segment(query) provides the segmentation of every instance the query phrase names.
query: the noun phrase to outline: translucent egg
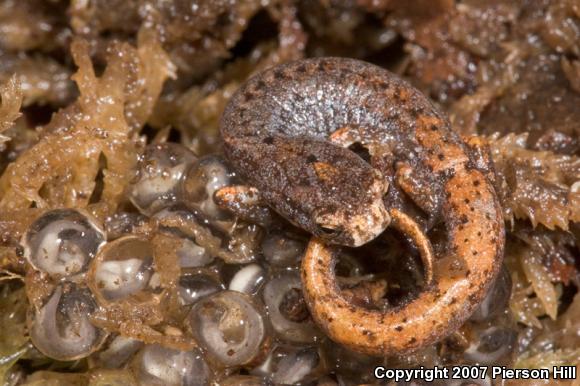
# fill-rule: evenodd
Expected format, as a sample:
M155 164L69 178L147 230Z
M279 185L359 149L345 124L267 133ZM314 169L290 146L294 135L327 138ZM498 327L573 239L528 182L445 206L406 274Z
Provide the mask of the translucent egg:
M96 225L96 221L89 215L73 209L58 209L46 212L33 222L24 236L22 242L24 249L24 255L30 264L35 268L57 278L67 277L84 272L105 240L104 232Z
M100 347L107 335L104 331L94 326L89 319L96 308L96 304L88 288L81 288L69 283L57 286L48 300L40 309L33 312L32 319L30 323L30 337L35 347L48 357L59 360L74 360L86 357Z
M132 235L120 238L105 245L93 262L89 274L89 283L94 292L101 298L108 301L120 300L147 288L154 273L153 266L153 248L149 241Z
M248 264L237 271L232 278L227 289L234 291L242 292L251 295L255 294L263 283L265 278L265 270L260 265L253 263L255 264Z
M224 366L237 366L249 363L261 353L267 338L267 330L263 311L255 304L249 296L235 291L222 291L199 300L193 307L189 315L192 329L195 336L200 345L216 360Z
M293 342L310 343L315 341L322 336L321 332L314 323L311 318L302 294L302 285L298 273L286 272L280 275L272 277L264 286L263 297L270 319L273 328L281 338Z
M306 246L303 241L286 234L280 233L270 233L263 238L262 245L262 251L265 258L271 265L279 267L286 267L298 264L304 252Z
M206 217L212 221L228 221L232 220L232 215L228 212L218 207L214 200L214 193L220 188L234 184L236 183L235 175L222 157L217 155L209 155L201 158L188 170L182 185L182 196L184 200L202 212Z
M152 144L147 147L140 162L137 178L131 185L129 196L132 203L144 214L151 214L175 202L179 184L187 168L196 160L196 156L188 149L181 145L174 143L165 143L161 144Z
M203 297L213 294L224 289L224 286L215 278L202 273L194 273L190 274L185 274L180 277L178 286L181 303L184 305L189 305L193 304Z
M209 384L211 377L210 370L205 361L202 354L197 350L185 351L179 351L156 345L146 345L136 358L133 364L139 384L154 386L205 386Z

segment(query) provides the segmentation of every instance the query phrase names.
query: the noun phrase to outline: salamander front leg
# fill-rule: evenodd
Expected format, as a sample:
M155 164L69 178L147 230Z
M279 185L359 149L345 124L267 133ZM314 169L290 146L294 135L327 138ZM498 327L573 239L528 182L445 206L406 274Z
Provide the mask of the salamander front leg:
M234 185L224 187L216 191L214 195L214 199L217 205L224 209L228 210L241 219L259 224L265 226L269 225L272 221L273 214L271 209L263 202L260 192L254 187L243 185Z

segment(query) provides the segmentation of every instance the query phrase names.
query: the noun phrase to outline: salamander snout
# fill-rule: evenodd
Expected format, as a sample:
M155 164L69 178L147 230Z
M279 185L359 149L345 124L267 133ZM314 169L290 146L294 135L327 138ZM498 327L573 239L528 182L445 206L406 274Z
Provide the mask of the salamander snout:
M328 242L347 246L356 247L366 244L378 236L389 226L391 219L387 209L385 208L383 197L387 190L389 184L383 179L377 179L370 187L368 192L371 197L370 202L366 200L361 200L360 204L356 206L352 205L330 212L323 212L316 215L314 220L318 228L313 231L315 235Z

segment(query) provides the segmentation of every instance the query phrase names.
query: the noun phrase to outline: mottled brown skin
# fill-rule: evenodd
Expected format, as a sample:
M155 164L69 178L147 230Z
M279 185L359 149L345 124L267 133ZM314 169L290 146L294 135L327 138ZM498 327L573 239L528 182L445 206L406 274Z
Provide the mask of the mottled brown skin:
M304 294L313 317L332 339L354 350L373 355L399 354L414 351L451 333L468 318L483 298L499 269L503 257L504 231L501 211L494 191L486 176L488 172L458 135L451 130L448 120L422 94L388 71L367 63L345 58L319 58L290 63L273 68L249 80L232 99L224 114L221 128L226 154L236 170L260 191L266 203L288 220L314 234L302 263ZM417 298L398 308L384 311L370 310L349 303L341 293L334 274L336 247L331 244L360 245L377 236L393 219L393 225L412 238L419 249L426 266L427 286ZM448 237L445 253L434 260L424 229L438 222L444 222ZM353 143L361 143L370 153L370 164L346 148ZM377 194L390 215L384 216L377 201ZM428 222L422 219L417 208L428 212ZM320 216L320 212L341 214L336 217Z

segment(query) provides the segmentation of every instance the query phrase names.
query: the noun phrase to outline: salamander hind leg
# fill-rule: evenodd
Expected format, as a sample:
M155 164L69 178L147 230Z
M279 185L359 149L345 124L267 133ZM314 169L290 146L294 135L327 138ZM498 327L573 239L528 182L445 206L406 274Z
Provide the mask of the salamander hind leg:
M476 168L483 172L493 185L496 186L496 177L490 147L488 141L484 137L478 136L471 136L463 138L469 149L469 155Z
M395 168L395 182L400 189L427 215L429 219L434 219L438 217L441 209L441 186L436 182L432 182L432 177L422 170L412 167L408 162L397 162Z

